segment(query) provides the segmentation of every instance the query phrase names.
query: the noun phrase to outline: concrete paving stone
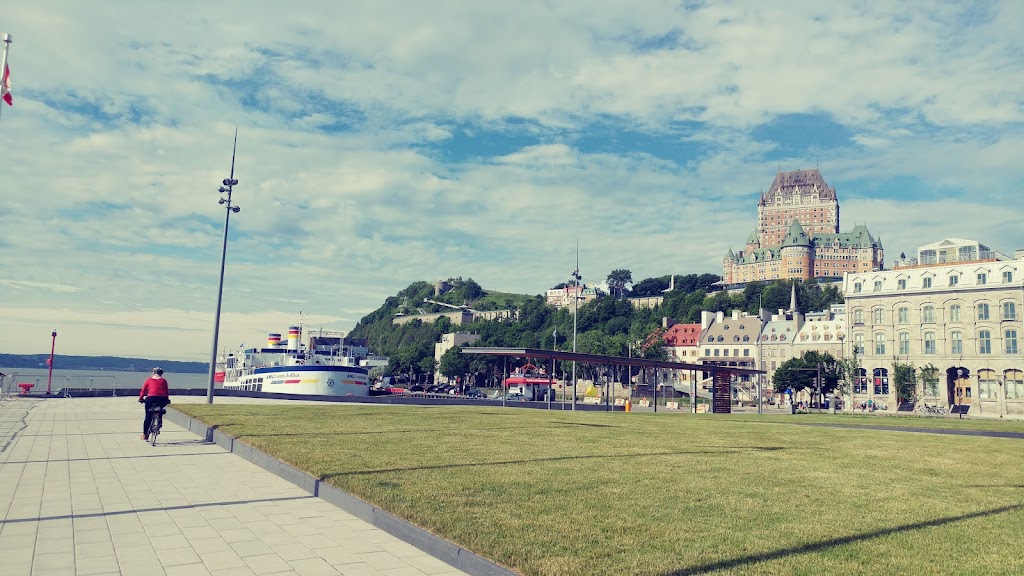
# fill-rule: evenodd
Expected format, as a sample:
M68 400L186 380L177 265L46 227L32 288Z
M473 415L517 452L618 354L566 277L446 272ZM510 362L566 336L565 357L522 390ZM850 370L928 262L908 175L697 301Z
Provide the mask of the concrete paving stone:
M212 572L229 568L247 567L246 563L231 549L224 551L201 553L199 555L204 565Z
M210 576L211 572L202 564L187 564L189 565L168 566L164 568L166 572L167 576Z
M276 554L263 554L265 555L249 556L244 558L244 560L252 571L256 574L269 574L289 571L293 570L289 563Z
M154 549L158 551L179 548L189 548L190 544L184 535L180 534L174 535L151 537L151 543Z
M183 534L181 530L174 522L166 524L158 524L146 526L145 531L149 536L154 537L177 535Z
M259 536L261 540L269 545L275 546L293 544L298 544L299 542L297 538L288 534L282 530L280 532L260 535Z
M302 576L331 576L341 574L336 569L321 558L320 557L288 561L292 568Z
M35 554L33 561L33 572L37 572L41 574L51 572L65 571L69 569L73 572L75 564L75 560L74 553L66 553L44 554Z
M317 554L330 564L335 565L351 563L358 563L363 562L359 555L342 546L336 546L329 548L321 548L316 550Z
M107 543L111 542L111 534L105 529L98 529L96 530L91 530L75 531L74 535L76 546L84 545L103 542Z
M81 546L76 546L73 550L77 559L90 558L105 556L114 556L115 552L114 545L110 542L99 542ZM44 547L50 552L49 542Z
M432 556L426 555L421 552L419 556L405 557L403 559L406 563L415 568L424 574L433 576L450 573L454 570L450 565Z
M318 553L299 543L278 545L271 545L272 550L281 557L290 562L294 560L310 559L319 557Z
M271 545L262 540L252 540L248 541L242 541L230 543L230 547L240 556L244 558L269 554L274 552Z
M115 547L115 554L120 562L148 562L152 564L158 564L158 557L154 548L147 543L146 544L137 546Z
M227 518L218 518L208 519L210 526L221 531L243 529L245 528L245 524L232 516Z
M41 522L17 522L13 523L7 523L2 525L2 531L0 531L0 537L31 534L37 534L41 526Z
M338 546L338 542L330 537L318 532L310 535L299 535L295 536L299 542L315 550L321 548L329 548Z
M368 541L361 537L346 538L342 537L336 537L337 542L354 553L371 553L381 551L381 545Z
M335 566L335 569L341 574L345 576L382 576L382 573L370 565L364 562L360 562L356 563L346 564Z
M220 534L223 539L229 543L246 541L259 540L259 537L247 528L221 530Z
M382 570L381 573L387 576L424 576L423 572L411 566L406 566L404 567Z
M144 545L150 545L150 536L140 529L136 532L116 533L110 535L115 548L120 548Z
M304 524L304 521L293 514L287 512L280 514L267 514L266 518L271 521L280 526L283 526L299 524Z
M211 572L212 576L254 576L255 574L249 567L235 567L230 569L219 570Z
M381 571L396 568L403 568L410 565L402 559L398 558L387 552L382 551L376 552L358 554L360 559Z
M27 548L19 548L4 550L0 555L4 564L9 563L27 563L31 564L35 551L32 547ZM73 553L73 547L71 551ZM61 550L62 553L65 550Z
M119 568L122 576L160 576L166 574L163 568L158 561L139 561L121 562L119 559Z
M318 529L303 523L299 524L289 524L281 527L290 535L298 537L303 536L308 536L320 533Z
M86 517L84 518L73 518L73 526L75 531L100 530L105 530L109 527L106 518L102 517Z
M22 535L6 536L0 537L0 550L16 550L33 549L36 541L36 534L20 534Z
M75 569L77 575L82 576L109 573L120 573L119 565L116 557L112 555L99 556L84 558L78 558L76 562Z
M36 549L36 553L76 553L75 542L73 538L55 539L37 540Z
M429 556L425 556L423 551L403 541L395 539L396 541L379 544L380 549L393 555L399 558L422 557L431 557Z
M30 557L26 562L25 560L11 561L5 558L3 565L3 571L5 576L31 576L32 572L32 561Z
M202 562L197 553L190 547L185 548L163 549L158 549L157 554L162 565L166 567L189 564L196 564Z
M230 544L221 538L217 537L215 538L208 538L192 540L188 540L191 546L197 553L205 553L228 552L233 550Z

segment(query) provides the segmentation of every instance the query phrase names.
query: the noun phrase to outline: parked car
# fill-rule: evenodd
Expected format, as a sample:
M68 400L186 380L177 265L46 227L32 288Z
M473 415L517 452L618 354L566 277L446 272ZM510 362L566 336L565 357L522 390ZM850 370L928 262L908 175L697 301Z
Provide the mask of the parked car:
M422 392L426 391L426 387L422 385L417 384L417 385L412 386L407 390L410 392Z
M479 389L470 389L466 390L464 396L471 398L476 398L483 399L487 397L485 392Z
M525 401L525 396L521 393L511 393L505 396L505 401Z

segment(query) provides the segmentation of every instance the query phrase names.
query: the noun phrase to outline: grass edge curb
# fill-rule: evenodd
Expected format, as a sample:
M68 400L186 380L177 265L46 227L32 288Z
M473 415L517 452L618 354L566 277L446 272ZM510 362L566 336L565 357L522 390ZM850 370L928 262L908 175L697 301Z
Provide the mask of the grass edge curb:
M165 419L202 438L207 442L211 442L273 474L297 486L301 489L368 523L373 526L472 576L519 576L517 573L431 533L336 487L331 485L240 441L168 405Z

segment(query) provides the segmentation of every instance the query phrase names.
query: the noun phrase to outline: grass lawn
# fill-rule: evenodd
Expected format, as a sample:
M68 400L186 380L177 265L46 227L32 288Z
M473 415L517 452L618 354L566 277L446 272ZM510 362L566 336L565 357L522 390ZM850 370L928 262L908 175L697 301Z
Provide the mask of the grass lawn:
M797 425L814 422L928 426L990 426L1004 423L839 416L735 416L566 412L488 407L428 407L345 405L284 406L280 405L178 404L176 408L458 544L524 574L563 575L678 574L1024 574L1024 440L910 433Z

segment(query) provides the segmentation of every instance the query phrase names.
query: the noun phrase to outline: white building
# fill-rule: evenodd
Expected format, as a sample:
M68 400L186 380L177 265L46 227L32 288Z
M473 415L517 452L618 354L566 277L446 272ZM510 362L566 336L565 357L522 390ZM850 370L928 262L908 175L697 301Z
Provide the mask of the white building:
M480 335L475 333L460 332L442 334L440 342L435 343L435 365L439 367L442 356L450 349L457 346L474 343L480 340ZM434 383L448 383L447 378L441 375L436 369Z
M897 401L892 375L894 358L919 369L930 365L938 369L938 389L926 390L919 382L918 393L928 403L971 405L970 413L989 416L1024 415L1024 357L1020 340L1024 333L1024 251L1018 251L1012 259L972 240L952 238L920 247L916 258L901 257L893 270L847 274L843 284L849 328L848 352L856 351L861 360L862 372L854 387L854 404L869 400L895 408Z

